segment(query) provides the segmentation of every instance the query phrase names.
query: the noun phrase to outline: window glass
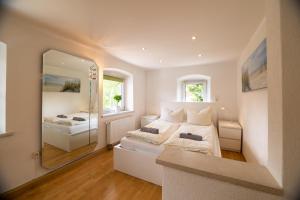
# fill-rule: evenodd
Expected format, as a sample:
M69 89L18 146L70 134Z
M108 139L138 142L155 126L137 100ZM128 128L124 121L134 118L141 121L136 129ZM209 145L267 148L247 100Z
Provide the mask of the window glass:
M204 92L204 84L202 83L188 83L186 84L185 85L185 101L190 102L203 102L205 97Z
M209 76L198 74L192 74L190 75L186 75L178 78L177 81L177 101L188 102L210 102L211 100L211 79Z
M124 110L124 80L116 77L110 76L106 76L105 74L103 81L103 105L104 113L109 113L118 112Z
M182 88L183 96L182 94L183 99L182 100L186 102L206 102L207 100L207 81L205 80L187 80L189 81L184 81L182 84Z

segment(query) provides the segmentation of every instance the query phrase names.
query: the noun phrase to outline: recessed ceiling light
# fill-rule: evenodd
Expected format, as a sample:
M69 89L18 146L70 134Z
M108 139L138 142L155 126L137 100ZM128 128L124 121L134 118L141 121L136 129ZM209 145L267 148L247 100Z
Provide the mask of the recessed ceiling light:
M159 62L162 63L163 61L161 58Z
M202 57L202 54L198 54L198 57Z
M143 46L142 50L145 51L145 48Z
M60 63L64 65L64 62Z
M197 39L196 36L192 36L192 40L196 40Z

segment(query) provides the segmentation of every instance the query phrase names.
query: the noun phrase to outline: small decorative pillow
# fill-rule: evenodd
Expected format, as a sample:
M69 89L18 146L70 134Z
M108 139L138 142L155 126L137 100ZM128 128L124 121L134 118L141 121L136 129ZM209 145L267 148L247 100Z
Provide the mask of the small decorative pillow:
M211 125L212 121L212 111L210 107L208 107L202 110L198 113L196 113L192 111L187 111L187 123L194 124L194 125L207 126Z
M81 117L73 117L72 120L77 121L86 121L86 119Z
M167 108L162 108L161 111L161 115L160 119L171 122L176 123L178 123L183 122L184 118L184 111L181 107L181 109L174 110L174 111Z
M155 128L146 127L142 127L140 130L140 131L154 134L159 134L159 129Z

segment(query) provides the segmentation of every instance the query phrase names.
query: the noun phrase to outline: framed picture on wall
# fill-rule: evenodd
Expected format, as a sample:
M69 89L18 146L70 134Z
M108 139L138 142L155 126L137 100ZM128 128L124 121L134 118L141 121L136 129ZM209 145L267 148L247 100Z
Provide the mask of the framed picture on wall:
M242 91L245 92L256 90L260 89L267 88L267 42L265 38L242 66Z

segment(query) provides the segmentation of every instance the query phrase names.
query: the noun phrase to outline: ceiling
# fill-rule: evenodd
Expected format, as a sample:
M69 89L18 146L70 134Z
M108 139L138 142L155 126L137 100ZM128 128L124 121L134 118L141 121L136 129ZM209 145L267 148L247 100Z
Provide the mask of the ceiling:
M10 0L5 2L9 7L26 16L65 32L75 37L103 48L112 55L129 63L146 68L154 68L198 65L232 60L238 57L263 18L265 13L264 0L149 0L58 0ZM192 36L196 36L196 40L192 40Z

